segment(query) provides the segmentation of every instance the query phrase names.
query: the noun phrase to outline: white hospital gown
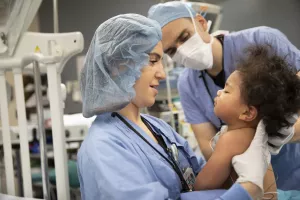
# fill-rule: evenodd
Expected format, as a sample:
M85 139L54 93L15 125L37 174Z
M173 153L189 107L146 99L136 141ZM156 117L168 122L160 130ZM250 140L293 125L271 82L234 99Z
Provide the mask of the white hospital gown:
M214 151L216 144L220 137L222 135L226 133L228 129L228 126L224 125L221 127L221 129L212 139L210 143L210 145L213 151Z

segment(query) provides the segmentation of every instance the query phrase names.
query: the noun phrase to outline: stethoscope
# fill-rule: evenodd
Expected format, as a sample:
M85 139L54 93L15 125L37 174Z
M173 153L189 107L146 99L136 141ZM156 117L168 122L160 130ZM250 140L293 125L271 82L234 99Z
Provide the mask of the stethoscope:
M205 77L205 73L204 71L200 71L199 78L202 78L203 80L203 82L208 93L212 103L213 106L214 104L214 100L213 96L210 91ZM221 42L223 50L224 51L223 45L224 41L224 35L220 35L215 37ZM220 122L220 128L219 128L220 130L222 126L225 125L219 117L218 119ZM224 58L223 56L223 61L222 61L223 63L222 64L224 69Z
M164 149L166 148L163 148L168 155L169 155L170 159L169 159L165 156L159 151L144 137L122 117L122 116L115 112L114 112L110 115L113 117L117 116L125 125L135 133L145 142L154 150L171 165L173 169L176 173L180 179L182 187L182 192L186 192L191 191L188 184L184 178L180 169L178 166L178 150L176 144L172 144L170 148ZM151 132L154 130L150 129ZM162 133L161 133L161 134L165 135ZM148 128L147 124L146 125Z

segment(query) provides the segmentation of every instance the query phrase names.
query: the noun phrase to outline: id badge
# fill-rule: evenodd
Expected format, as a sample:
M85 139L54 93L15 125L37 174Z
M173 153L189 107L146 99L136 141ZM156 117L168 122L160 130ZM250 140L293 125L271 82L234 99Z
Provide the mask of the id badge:
M185 180L188 185L190 190L192 191L192 190L194 186L195 180L195 176L191 167L187 167L189 168L185 168L183 171L183 176Z

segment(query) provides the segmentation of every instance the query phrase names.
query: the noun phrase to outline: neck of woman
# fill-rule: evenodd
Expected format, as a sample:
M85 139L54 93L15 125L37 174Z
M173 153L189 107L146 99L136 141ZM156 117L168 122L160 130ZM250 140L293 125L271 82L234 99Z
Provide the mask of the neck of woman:
M140 113L139 107L132 103L128 104L126 107L119 111L120 114L128 119L134 123L142 129L147 134L157 143L159 143L153 134L143 122L141 118Z
M120 114L136 124L138 124L143 123L141 119L140 112L139 108L135 105L132 103L131 103L126 106L126 107L119 111Z

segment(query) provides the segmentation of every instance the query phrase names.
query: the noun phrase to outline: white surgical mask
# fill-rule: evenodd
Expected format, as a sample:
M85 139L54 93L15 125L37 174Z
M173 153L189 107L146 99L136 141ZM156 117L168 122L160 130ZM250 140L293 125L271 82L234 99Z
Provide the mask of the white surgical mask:
M178 47L176 52L172 58L174 61L185 66L185 67L194 69L198 70L211 69L213 65L213 61L212 48L213 37L211 35L210 41L209 43L205 43L199 35L197 31L194 19L190 10L187 8L191 16L193 23L195 31L195 34L180 46Z

